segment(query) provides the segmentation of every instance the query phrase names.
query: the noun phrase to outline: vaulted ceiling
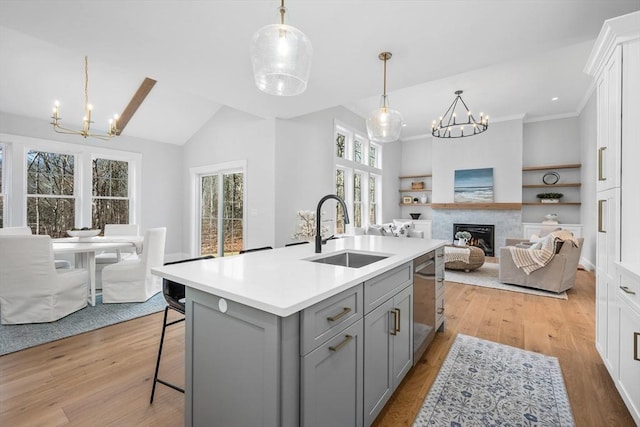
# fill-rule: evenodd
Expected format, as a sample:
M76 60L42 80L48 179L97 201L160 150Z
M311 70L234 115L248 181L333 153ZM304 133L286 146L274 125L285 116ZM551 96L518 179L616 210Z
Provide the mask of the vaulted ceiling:
M401 139L409 139L428 134L431 121L443 113L453 100L455 90L464 89L463 98L474 112L482 111L496 119L525 116L525 120L573 115L579 111L593 82L582 70L604 20L640 9L640 0L410 0L287 0L287 23L301 29L311 40L315 53L307 92L295 97L276 97L259 92L254 83L249 52L252 34L263 26L277 22L278 0L168 0L164 1L46 0L0 0L0 111L40 119L48 119L54 99L60 101L64 123L79 125L83 115L84 55L89 57L89 92L97 128L113 114L122 111L145 76L159 81L124 131L127 135L174 144L183 144L224 105L262 117L290 118L341 105L363 115L377 106L382 89L382 64L376 55L384 50L394 53L388 64L388 89L391 106L403 113L406 124Z

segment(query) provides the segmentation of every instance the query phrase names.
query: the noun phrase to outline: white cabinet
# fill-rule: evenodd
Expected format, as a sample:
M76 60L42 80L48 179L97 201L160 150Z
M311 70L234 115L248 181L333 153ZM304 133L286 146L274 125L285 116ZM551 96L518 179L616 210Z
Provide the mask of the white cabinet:
M637 301L640 290L640 276L632 272L640 272L640 250L638 244L637 220L640 216L640 203L637 186L640 181L640 168L636 165L640 152L637 119L640 114L640 11L605 21L584 71L595 77L597 100L597 154L596 186L598 203L596 257L596 346L605 364L636 423L640 424L640 356L638 352L640 328L640 305Z
M617 294L619 305L619 323L618 327L619 343L619 374L617 384L619 391L637 424L640 425L640 262L634 265L618 264L618 290Z

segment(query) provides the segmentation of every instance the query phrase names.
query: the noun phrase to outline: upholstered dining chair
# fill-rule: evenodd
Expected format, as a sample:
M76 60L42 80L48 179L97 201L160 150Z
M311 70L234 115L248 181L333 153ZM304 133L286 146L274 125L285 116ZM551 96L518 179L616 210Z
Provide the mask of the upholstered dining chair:
M30 227L26 226L19 226L17 227L8 227L0 228L0 236L11 235L32 235L32 231ZM71 268L71 263L67 260L54 260L55 268L58 269Z
M169 326L185 321L185 285L167 279L163 279L163 294L167 305L164 312L163 326L159 346L150 400L150 404L153 403L157 382L175 390L184 393L184 389L162 379L158 378L161 359L166 329ZM165 263L165 265L169 265L190 262L205 259L213 259L213 254L200 257ZM169 308L183 315L178 319L167 322L168 312Z
M121 249L117 251L106 251L96 255L95 259L96 261L96 267L102 264L112 264L125 259L134 259L138 258L135 248L133 247L130 249ZM104 227L104 237L111 237L138 236L139 234L139 224L106 224Z
M154 295L161 291L161 278L150 273L151 268L163 265L166 233L166 228L161 227L147 230L144 236L142 253L138 259L126 260L106 266L102 272L103 303L144 302Z
M50 235L10 235L0 236L0 307L0 319L2 324L42 323L55 321L86 306L89 286L89 272L85 269L55 269L53 251Z

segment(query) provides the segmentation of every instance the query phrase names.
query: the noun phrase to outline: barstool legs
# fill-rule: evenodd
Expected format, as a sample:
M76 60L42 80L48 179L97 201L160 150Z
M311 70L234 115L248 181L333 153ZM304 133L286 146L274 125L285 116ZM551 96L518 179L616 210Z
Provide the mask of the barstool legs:
M160 383L171 388L180 392L184 393L184 389L183 389L158 378L160 364L162 352L165 335L166 327L185 321L184 317L174 321L167 323L168 311L171 306L166 306L164 312L163 327L160 340L157 359L154 376L150 401L151 405L153 402L156 386L157 383Z

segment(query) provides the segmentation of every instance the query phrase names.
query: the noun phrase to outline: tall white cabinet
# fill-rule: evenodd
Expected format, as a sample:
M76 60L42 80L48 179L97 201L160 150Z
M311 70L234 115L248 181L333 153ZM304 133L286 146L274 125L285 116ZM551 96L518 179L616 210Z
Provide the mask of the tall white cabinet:
M637 222L640 217L640 198L638 188L640 181L640 168L637 164L640 154L640 26L640 11L605 21L585 69L596 81L597 105L597 169L594 176L597 180L598 220L596 260L596 347L636 423L640 425L640 229Z

